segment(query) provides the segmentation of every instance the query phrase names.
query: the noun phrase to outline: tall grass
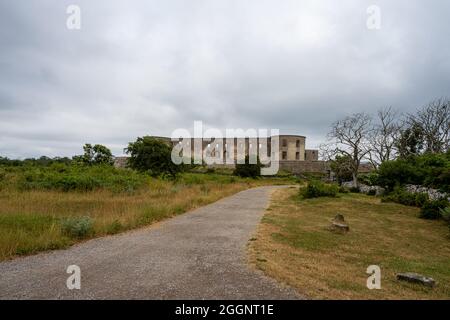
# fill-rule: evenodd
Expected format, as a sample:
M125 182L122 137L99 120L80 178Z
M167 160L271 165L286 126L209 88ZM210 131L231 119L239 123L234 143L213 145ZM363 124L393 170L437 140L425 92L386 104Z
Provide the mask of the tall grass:
M282 179L244 179L225 175L184 173L175 181L156 179L133 171L104 167L75 167L58 165L47 168L1 168L0 179L0 260L23 254L27 254L40 251L67 247L83 239L118 233L127 230L148 225L206 204L253 186L268 184L285 184L290 182Z
M120 170L110 166L85 166L58 164L54 164L50 166L42 166L0 167L0 189L37 190L83 191L84 192L99 189L105 189L116 192L131 192L145 185L149 180L148 176L129 170Z

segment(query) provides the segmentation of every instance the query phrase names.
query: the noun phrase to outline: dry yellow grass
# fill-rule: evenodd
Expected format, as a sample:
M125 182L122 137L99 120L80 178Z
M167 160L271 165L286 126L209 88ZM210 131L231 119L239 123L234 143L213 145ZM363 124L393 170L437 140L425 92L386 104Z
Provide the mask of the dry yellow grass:
M270 276L297 288L300 292L313 299L450 299L450 242L448 226L443 221L428 221L417 218L419 209L391 203L381 203L379 198L356 194L343 195L339 198L324 198L301 200L297 197L298 188L277 190L273 196L271 205L268 209L249 248L249 257L252 264ZM396 281L396 272L416 272L433 277L437 282L436 288L431 289L418 285ZM350 233L343 235L332 233L325 229L337 213L342 213L350 226ZM370 265L379 265L381 269L381 290L369 290L366 286L367 275L366 268Z
M63 220L72 217L89 217L92 222L92 229L89 233L88 238L117 233L153 223L215 201L250 187L273 183L271 180L253 180L237 179L233 182L214 181L203 179L203 175L199 175L200 183L186 184L153 179L150 185L131 194L123 193L115 193L103 190L83 193L79 192L43 191L30 191L2 190L0 194L0 261L19 255L34 253L39 251L62 248L82 240L64 233L61 227Z

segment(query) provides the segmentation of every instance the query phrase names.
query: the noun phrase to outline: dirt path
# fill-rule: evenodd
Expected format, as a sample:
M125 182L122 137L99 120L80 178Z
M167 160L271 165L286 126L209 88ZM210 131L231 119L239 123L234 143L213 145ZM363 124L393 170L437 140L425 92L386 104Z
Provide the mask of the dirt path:
M209 205L150 227L118 235L91 240L66 250L60 250L17 259L0 263L0 298L29 299L184 299L301 299L292 289L281 286L261 273L250 269L246 264L245 247L261 218L268 203L269 193L274 187L261 187L244 191ZM81 290L67 290L66 281L69 276L66 272L68 265L78 265L81 269Z

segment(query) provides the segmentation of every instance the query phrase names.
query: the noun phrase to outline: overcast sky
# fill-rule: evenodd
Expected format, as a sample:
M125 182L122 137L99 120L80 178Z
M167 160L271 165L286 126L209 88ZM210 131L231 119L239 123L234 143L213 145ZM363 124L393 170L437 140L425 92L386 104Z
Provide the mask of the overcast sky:
M315 147L324 139L331 122L353 112L375 112L378 108L390 105L404 112L412 111L434 98L450 95L450 1L396 0L392 1L334 0L269 0L220 0L165 1L37 0L0 0L0 155L15 158L50 156L70 156L82 153L82 146L85 142L106 144L118 156L127 143L142 135L169 135L177 128L192 129L194 120L202 120L206 126L222 128L278 128L281 133L307 135L307 148ZM76 3L81 9L81 30L68 30L66 7ZM367 29L367 7L377 4L381 10L381 30Z

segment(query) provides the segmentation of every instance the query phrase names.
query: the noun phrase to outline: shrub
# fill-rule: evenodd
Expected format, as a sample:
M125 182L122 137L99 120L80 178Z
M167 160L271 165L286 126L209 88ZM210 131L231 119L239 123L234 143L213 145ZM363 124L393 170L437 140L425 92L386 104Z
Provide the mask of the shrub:
M437 189L439 189L445 192L450 192L450 152L443 154L431 154L427 153L417 156L411 156L407 158L401 158L394 161L387 161L381 164L378 170L379 178L379 184L386 187L391 191L397 185L411 184L420 185Z
M447 168L447 169L437 174L436 175L432 184L433 185L440 189L443 192L450 193L450 169Z
M367 195L371 196L375 196L376 194L376 190L374 189L370 189L367 193Z
M412 184L416 184L420 180L417 176L417 171L415 167L410 163L406 160L400 159L393 161L387 161L381 164L378 170L379 176L378 180L381 185L388 188L388 190L393 190L396 185Z
M440 209L440 212L441 216L444 220L449 222L450 224L450 207L448 207Z
M345 187L341 186L341 188L340 186L338 192L341 193L349 193L349 189Z
M118 220L114 220L111 224L107 226L106 233L109 234L115 234L120 232L123 228L122 224Z
M12 168L14 171L9 179L9 183L21 190L44 190L77 191L85 192L97 189L105 189L117 192L131 192L145 185L150 178L144 174L140 174L130 170L118 169L108 165L96 166L92 166L64 165L59 164L46 167L42 167L24 166L16 168Z
M216 169L214 168L210 168L212 167L206 169L206 173L211 174L211 173L215 173L216 171Z
M308 183L308 184L305 188L301 188L300 190L300 194L303 198L310 199L308 198L329 197L336 197L339 190L339 188L337 185L333 185L325 184L321 182L317 181L313 181Z
M411 193L407 191L400 187L395 187L394 191L383 197L382 202L393 202L405 205L411 206L422 207L425 203L429 201L428 194L424 193Z
M83 217L78 217L68 218L62 221L61 227L63 232L67 235L74 238L83 238L88 236L92 232L93 228L93 224L91 218L87 216Z
M352 186L354 187L349 188L349 192L354 193L360 193L360 188L356 186Z
M441 199L443 200L428 201L422 206L419 217L425 219L437 219L441 218L441 210L447 207L449 203L446 199Z
M242 177L248 177L255 178L260 176L261 174L261 167L262 167L258 156L256 160L252 162L257 162L252 164L251 164L249 160L249 156L246 156L244 164L237 164L233 173L234 175Z
M415 195L415 205L418 207L422 207L428 200L429 202L429 197L427 193L418 193L416 194Z
M358 178L359 182L369 186L375 186L379 184L379 174L376 172L369 172L371 173L363 174L359 175Z

